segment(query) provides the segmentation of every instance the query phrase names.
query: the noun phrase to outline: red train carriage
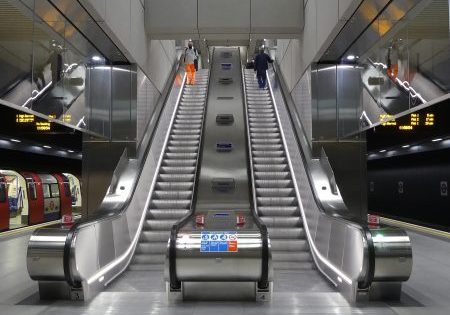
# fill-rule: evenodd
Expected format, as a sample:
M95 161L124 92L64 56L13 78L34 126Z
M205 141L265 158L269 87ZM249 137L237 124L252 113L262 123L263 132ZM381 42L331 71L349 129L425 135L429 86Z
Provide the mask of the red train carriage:
M0 175L0 231L8 230L9 228L9 215L10 217L9 208L8 193L7 189L6 180L3 176Z
M67 177L61 174L39 174L28 172L23 172L22 175L25 178L27 187L29 206L29 225L31 225L59 219L63 215L72 213L71 191Z

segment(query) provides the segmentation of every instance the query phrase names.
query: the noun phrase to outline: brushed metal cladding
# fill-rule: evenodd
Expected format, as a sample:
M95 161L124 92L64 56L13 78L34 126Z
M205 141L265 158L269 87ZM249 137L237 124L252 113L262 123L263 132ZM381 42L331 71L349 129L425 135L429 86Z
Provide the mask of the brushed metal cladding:
M65 243L67 231L57 228L46 228L44 229L40 229L31 235L28 246L27 265L28 273L33 280L61 281L64 280L64 257L63 252L59 250Z
M412 251L410 239L405 231L401 230L401 233L397 228L385 227L384 228L374 229L371 230L372 233L377 262L375 269L374 276L375 280L382 281L390 281L392 282L405 281L409 279L412 269Z
M195 215L204 215L204 225L197 225L194 218L189 218L178 231L176 242L176 254L175 267L177 279L182 282L183 298L197 297L203 299L203 295L191 283L214 282L223 282L221 299L230 295L223 290L234 282L239 282L249 295L248 288L251 288L252 298L256 289L255 284L261 280L263 273L263 239L258 225L251 211L246 137L245 116L242 89L241 64L239 48L221 48L215 47L213 56L207 110L204 133L204 140L196 204L194 210ZM202 231L236 233L237 241L236 250L213 252L202 249ZM216 191L211 188L212 181L218 177L234 178L235 188L227 191ZM216 122L217 114L232 114L234 118L233 124L221 125ZM229 152L216 152L216 143L225 141L233 144L233 150ZM269 250L268 265L268 281L272 281L273 275ZM170 279L169 263L170 251L168 251L165 273L166 280ZM237 215L244 217L244 222L241 226L237 224ZM232 67L222 67L222 63L232 63Z
M239 48L215 48L213 66L211 70L211 80L205 125L203 153L198 188L196 211L213 209L217 210L224 209L232 209L250 211L250 203L247 167L247 153L245 133L244 109L242 98ZM213 178L233 178L235 182L235 188L227 193L211 190ZM218 125L215 118L219 114L232 114L235 122L231 125ZM233 150L225 153L217 152L215 147L218 142L227 142L233 144ZM229 70L222 69L221 63L233 62L234 66ZM218 81L224 78L232 78L232 84L222 84ZM225 58L222 52L232 52L232 58Z

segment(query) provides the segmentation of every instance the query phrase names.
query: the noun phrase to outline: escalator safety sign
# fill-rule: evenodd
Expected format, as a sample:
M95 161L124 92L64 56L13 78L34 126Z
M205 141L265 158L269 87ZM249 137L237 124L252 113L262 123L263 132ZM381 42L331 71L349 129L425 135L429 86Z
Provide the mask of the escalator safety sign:
M236 232L232 232L220 231L216 232L206 231L201 231L201 243L200 252L238 252L238 237Z

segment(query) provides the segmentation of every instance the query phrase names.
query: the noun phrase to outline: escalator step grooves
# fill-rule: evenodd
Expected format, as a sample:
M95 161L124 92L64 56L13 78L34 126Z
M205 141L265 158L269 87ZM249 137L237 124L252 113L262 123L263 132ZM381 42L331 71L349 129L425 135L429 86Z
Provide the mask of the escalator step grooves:
M191 206L198 155L201 142L200 136L205 113L209 74L209 70L201 70L197 72L196 85L192 86L186 85L183 90L182 94L169 135L168 143L165 147L154 190L152 194L149 207L135 254L129 268L133 270L163 270L165 257L171 227L183 217L189 213Z
M277 116L269 89L259 89L258 83L252 70L245 70L244 77L247 102L248 122L253 166L254 182L256 193L257 212L268 229L272 249L273 265L275 269L290 270L314 269L314 265L303 226L303 222L290 170Z

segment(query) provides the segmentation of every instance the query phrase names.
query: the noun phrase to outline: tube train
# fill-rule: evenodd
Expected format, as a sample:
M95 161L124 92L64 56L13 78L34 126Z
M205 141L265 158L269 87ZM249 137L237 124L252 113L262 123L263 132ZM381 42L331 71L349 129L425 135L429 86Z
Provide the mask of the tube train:
M18 172L11 170L0 170L0 231L4 231L9 229L28 225L32 225L59 219L64 215L72 214L72 210L81 208L81 189L79 179L74 175L67 173L43 174L28 172Z

